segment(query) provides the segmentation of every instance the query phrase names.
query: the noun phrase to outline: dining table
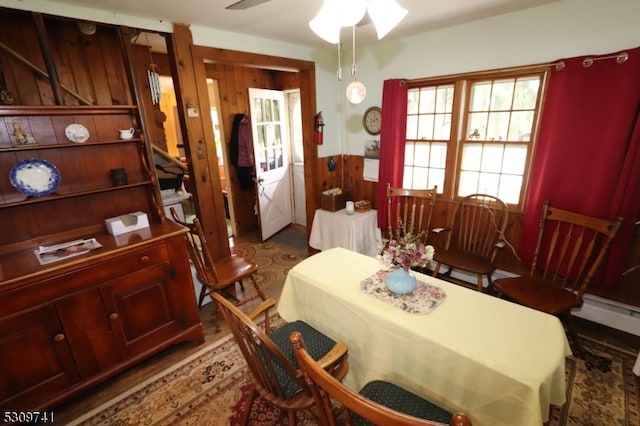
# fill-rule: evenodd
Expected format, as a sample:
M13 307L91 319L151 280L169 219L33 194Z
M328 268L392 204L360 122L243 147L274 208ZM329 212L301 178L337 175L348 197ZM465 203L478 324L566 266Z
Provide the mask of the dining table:
M476 426L516 426L541 425L548 420L551 404L560 406L565 403L565 357L572 354L562 323L556 317L427 275L415 272L418 284L413 293L402 295L391 294L384 285L385 270L380 260L343 248L334 248L311 255L289 271L278 303L278 313L286 321L302 320L335 340L344 342L349 348L350 369L344 380L346 386L357 391L370 381L378 379L389 381L415 393L452 412L465 412Z

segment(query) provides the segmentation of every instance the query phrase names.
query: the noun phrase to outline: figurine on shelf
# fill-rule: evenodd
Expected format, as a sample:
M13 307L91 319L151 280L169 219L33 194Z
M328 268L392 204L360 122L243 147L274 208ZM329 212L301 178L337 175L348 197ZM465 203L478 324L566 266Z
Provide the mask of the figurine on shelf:
M5 80L4 74L1 70L0 73L0 103L3 104L8 105L13 104L14 100L13 97L7 88Z
M19 122L15 121L14 120L13 125L14 130L13 134L15 141L14 145L19 145L17 146L26 145L35 145L36 143L34 138L30 135L22 132Z

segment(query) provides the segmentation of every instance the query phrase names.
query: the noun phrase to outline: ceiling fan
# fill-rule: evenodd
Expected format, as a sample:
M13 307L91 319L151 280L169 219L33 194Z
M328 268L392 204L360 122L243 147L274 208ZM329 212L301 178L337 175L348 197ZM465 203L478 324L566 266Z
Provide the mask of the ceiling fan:
M224 8L230 10L244 10L270 1L272 0L240 0ZM362 27L360 26L366 25L372 22L369 15L365 15L361 21L356 24L357 27Z
M225 9L230 10L238 10L247 9L269 1L271 0L240 0L226 7Z

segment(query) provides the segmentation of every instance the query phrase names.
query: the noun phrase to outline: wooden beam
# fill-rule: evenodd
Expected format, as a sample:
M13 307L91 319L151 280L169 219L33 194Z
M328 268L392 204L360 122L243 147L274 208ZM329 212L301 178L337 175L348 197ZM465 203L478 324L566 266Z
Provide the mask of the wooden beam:
M207 243L215 258L230 255L223 196L218 168L218 160L216 152L206 84L206 73L203 60L192 52L193 42L189 27L183 24L174 24L171 42L167 43L177 99L176 98L186 154L188 158L190 180L191 186L194 191L196 213L203 224L207 238Z

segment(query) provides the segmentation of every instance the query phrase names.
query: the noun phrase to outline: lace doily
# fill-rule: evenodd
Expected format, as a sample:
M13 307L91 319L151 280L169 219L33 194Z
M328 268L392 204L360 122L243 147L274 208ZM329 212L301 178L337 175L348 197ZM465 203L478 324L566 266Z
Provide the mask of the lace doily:
M440 288L417 280L416 288L412 293L404 295L398 295L391 292L385 285L385 279L388 273L385 269L380 271L360 282L360 287L362 291L396 307L406 312L414 314L424 314L429 313L433 310L446 299L446 293Z

